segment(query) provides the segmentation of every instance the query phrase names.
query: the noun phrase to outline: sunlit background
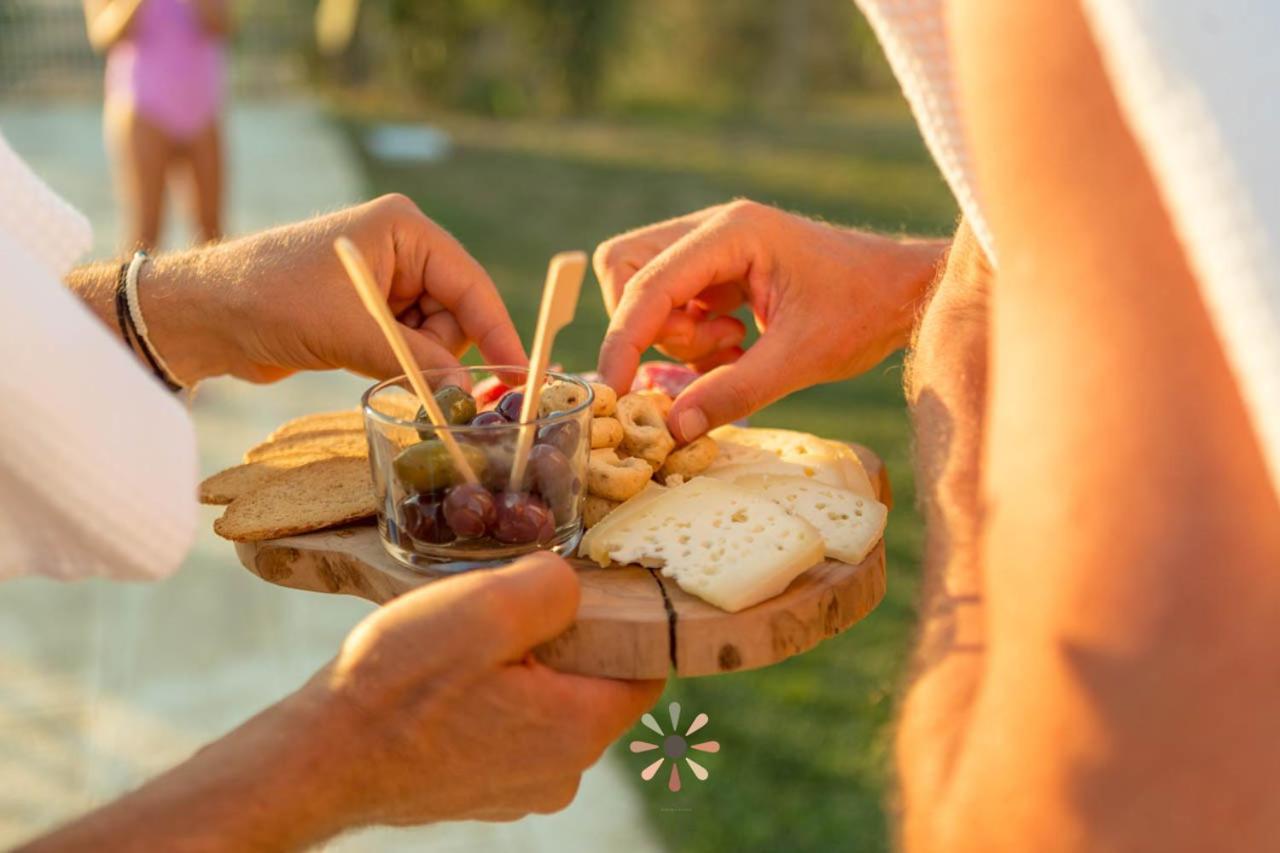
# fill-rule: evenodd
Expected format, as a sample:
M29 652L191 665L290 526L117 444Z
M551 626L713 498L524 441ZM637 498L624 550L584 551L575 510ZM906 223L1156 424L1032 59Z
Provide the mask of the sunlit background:
M404 192L458 237L492 273L527 338L546 261L555 250L592 247L617 232L742 195L838 222L897 232L947 234L956 214L865 23L847 0L368 0L347 43L340 20L321 21L329 54L316 47L316 0L237 1L229 143L229 230L239 234L390 191ZM889 593L874 615L809 654L757 672L672 683L663 699L711 716L705 732L723 747L704 762L711 776L676 793L639 779L640 759L617 748L585 781L578 802L563 814L501 826L471 825L357 833L330 846L341 850L881 850L891 846L891 725L913 627L920 531L910 473L899 360L855 381L812 389L773 406L753 420L868 444L889 463L896 500L888 534ZM269 587L239 567L232 548L207 531L178 577L150 587L22 581L0 586L0 845L8 846L126 790L298 685L329 656L369 604ZM89 215L97 229L94 256L112 255L120 233L101 139L101 62L88 50L79 0L0 0L0 130L48 181ZM207 384L195 404L206 473L236 463L241 452L290 414L353 405L363 380L323 374L257 389L224 380ZM606 316L592 287L556 353L569 369L592 368ZM189 235L177 205L165 245L182 247Z

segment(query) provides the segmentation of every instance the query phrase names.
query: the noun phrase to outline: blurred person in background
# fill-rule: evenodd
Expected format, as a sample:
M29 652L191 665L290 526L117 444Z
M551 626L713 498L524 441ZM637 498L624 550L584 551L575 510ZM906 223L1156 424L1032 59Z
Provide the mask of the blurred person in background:
M104 120L107 149L115 170L115 181L125 221L125 248L155 248L160 238L166 186L179 167L187 169L190 205L197 241L204 244L222 236L223 180L221 118L225 97L225 42L232 26L229 0L84 0L87 33L94 48L106 54Z

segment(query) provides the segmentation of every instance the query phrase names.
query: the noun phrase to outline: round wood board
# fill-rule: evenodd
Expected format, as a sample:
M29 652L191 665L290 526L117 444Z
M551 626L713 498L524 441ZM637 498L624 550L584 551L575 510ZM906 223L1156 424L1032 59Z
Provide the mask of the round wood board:
M586 560L573 560L581 581L582 595L576 622L567 632L534 650L539 660L561 671L617 678L661 678L673 670L679 677L700 676L763 667L803 652L863 619L883 598L886 583L884 541L857 566L826 560L801 575L780 595L737 613L727 613L685 592L658 571L632 566L601 568ZM382 604L407 591L451 575L431 575L404 568L384 551L374 525L360 525L281 539L237 544L237 555L246 568L266 581L290 588L325 593L354 595ZM854 445L881 500L891 505L887 474L881 460L865 448Z

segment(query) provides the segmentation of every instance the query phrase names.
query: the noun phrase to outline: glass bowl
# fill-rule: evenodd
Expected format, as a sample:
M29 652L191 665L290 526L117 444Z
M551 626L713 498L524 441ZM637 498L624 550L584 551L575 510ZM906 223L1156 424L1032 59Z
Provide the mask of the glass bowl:
M464 419L471 407L458 388L476 403L478 423L459 423L444 430L455 440L477 476L478 483L466 483L437 428L428 421L404 375L376 384L363 395L362 406L378 510L378 525L384 547L401 565L445 573L501 563L543 548L568 555L582 536L581 512L586 486L592 392L590 385L575 377L548 371L546 380L573 383L582 391L579 405L521 424L485 412L500 411L518 419L518 406L499 397L509 388L521 392L528 374L524 367L488 366L425 370L422 375L448 417L454 407ZM517 441L525 428L531 431L531 448L524 478L513 487L511 476ZM441 391L452 384L454 391Z

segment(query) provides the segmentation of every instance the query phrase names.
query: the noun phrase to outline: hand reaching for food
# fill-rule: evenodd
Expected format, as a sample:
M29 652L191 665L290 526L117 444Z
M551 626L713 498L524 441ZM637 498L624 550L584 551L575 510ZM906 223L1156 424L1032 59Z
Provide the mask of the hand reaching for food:
M715 426L736 420L799 388L860 374L907 342L920 302L947 245L943 242L908 242L817 222L752 202L736 201L615 237L598 247L593 261L612 320L600 352L599 369L605 381L620 392L629 389L643 352L652 345L706 373L676 399L667 421L679 442L689 442ZM762 334L746 351L741 350L746 327L731 313L746 304Z
M346 369L380 379L401 373L378 327L363 309L332 247L335 238L343 234L353 241L367 261L418 363L425 368L457 366L459 357L473 342L491 364L523 364L526 356L510 318L490 277L457 241L403 196L389 195L351 208L213 246L158 256L141 269L137 292L152 344L183 385L211 376L230 375L256 382L274 381L300 370ZM72 273L68 283L110 327L117 323L112 298L117 272L115 264L97 264Z

